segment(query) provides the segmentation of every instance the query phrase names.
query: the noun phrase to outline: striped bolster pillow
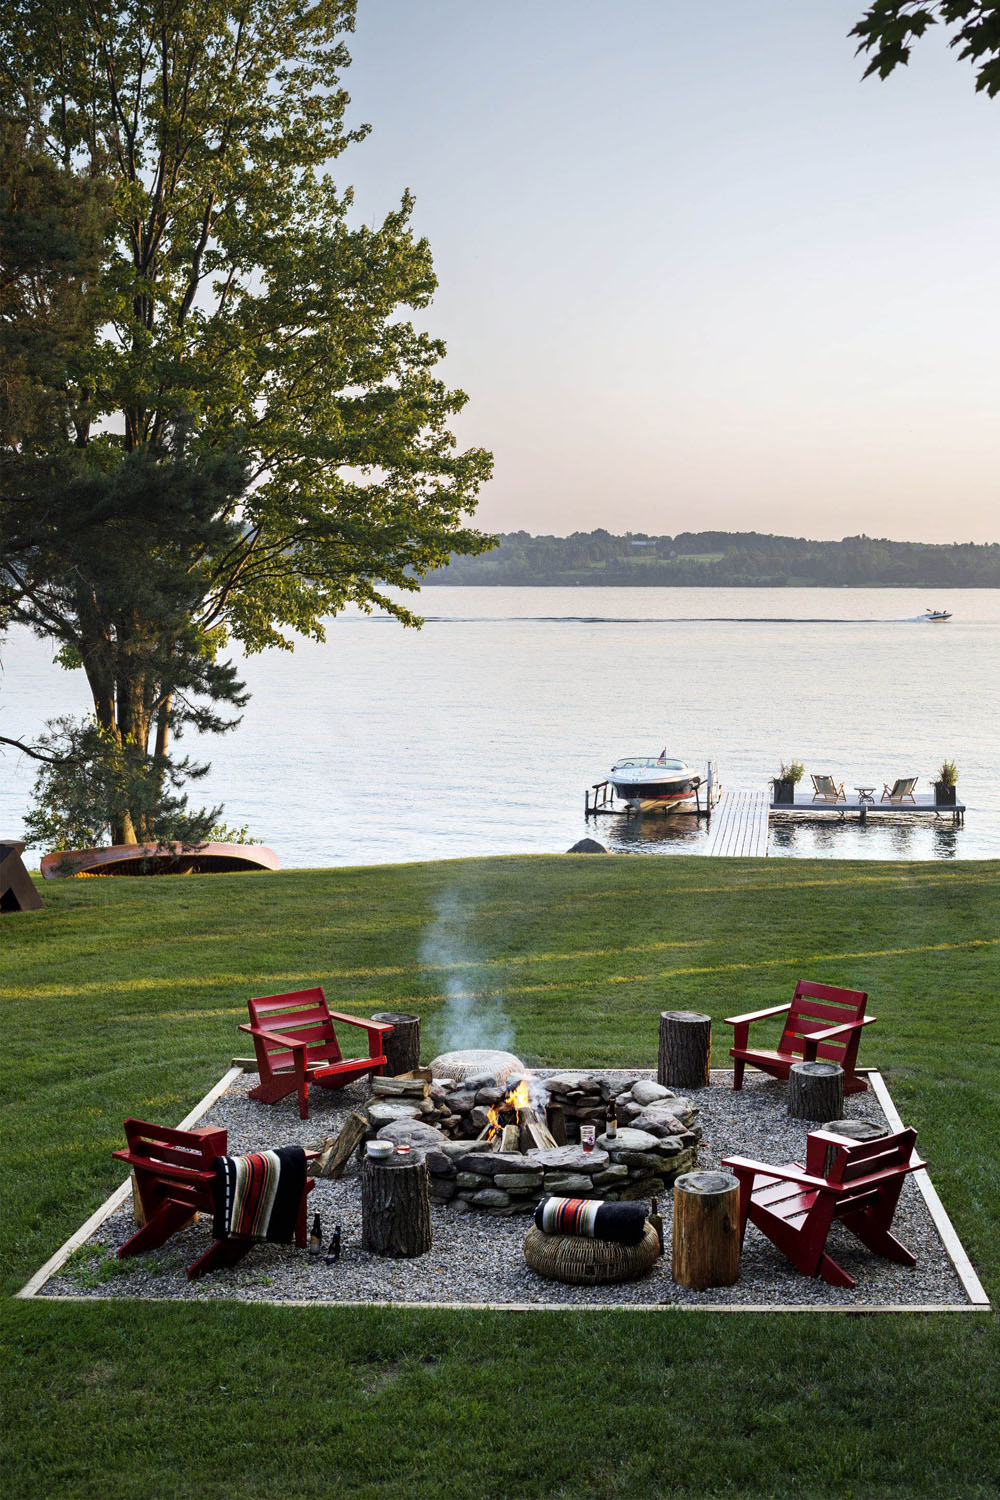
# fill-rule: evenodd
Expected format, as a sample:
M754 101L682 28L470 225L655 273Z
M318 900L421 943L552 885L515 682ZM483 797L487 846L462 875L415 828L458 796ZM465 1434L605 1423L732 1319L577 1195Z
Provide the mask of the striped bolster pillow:
M642 1202L608 1203L596 1200L556 1197L551 1196L542 1200L536 1208L534 1219L536 1227L544 1233L555 1235L572 1235L607 1240L628 1245L640 1244L645 1231L646 1207Z

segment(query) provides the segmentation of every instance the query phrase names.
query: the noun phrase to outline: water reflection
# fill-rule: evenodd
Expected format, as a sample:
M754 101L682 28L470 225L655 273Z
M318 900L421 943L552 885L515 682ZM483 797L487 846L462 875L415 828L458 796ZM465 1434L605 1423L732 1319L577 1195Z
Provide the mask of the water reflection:
M631 817L621 814L595 820L597 826L594 836L612 852L675 853L697 853L707 834L707 821L688 814L678 813L665 814L653 812L637 814Z

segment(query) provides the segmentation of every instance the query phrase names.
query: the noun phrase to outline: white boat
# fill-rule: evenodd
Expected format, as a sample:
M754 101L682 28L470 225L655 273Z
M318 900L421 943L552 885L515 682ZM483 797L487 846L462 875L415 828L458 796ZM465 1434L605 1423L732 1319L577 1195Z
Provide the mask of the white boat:
M682 760L668 758L665 749L659 757L632 755L617 759L608 776L616 796L636 807L653 802L662 810L693 810L696 806L696 791L703 778Z
M926 621L932 623L938 623L946 621L952 617L950 612L946 611L936 611L929 608L921 618Z

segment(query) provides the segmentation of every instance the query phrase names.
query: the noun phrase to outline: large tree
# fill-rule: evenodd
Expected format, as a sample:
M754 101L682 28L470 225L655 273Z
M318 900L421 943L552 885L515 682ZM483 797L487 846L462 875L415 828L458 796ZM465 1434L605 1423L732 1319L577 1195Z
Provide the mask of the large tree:
M858 50L872 54L864 77L877 73L884 80L897 67L908 63L914 41L923 36L930 27L943 24L950 32L949 45L957 49L959 57L972 61L976 74L976 89L993 98L1000 90L1000 4L993 0L903 0L874 0L850 34L860 38Z
M458 451L448 425L467 399L436 374L444 345L407 321L406 312L426 307L436 286L429 248L410 228L410 195L378 225L355 222L350 191L336 187L329 167L367 128L347 128L343 36L353 25L355 0L201 0L196 7L177 0L14 0L0 10L0 107L9 172L0 211L0 338L9 378L0 397L3 611L61 643L63 662L86 670L98 724L120 742L166 757L171 732L188 719L202 728L224 728L219 704L239 705L240 686L218 655L231 637L249 651L289 644L295 631L323 638L323 619L351 601L413 621L412 613L385 594L385 584L413 590L422 574L456 552L481 551L490 541L462 524L491 465L483 450ZM115 836L137 836L125 820Z

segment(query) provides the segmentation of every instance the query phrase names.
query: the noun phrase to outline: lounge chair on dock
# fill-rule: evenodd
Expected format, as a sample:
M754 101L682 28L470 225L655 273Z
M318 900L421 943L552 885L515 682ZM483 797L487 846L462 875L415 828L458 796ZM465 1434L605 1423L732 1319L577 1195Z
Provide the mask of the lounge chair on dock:
M881 798L881 802L900 803L907 801L915 804L914 789L919 778L915 776L897 779L890 788L888 784L884 784Z
M837 785L832 777L828 775L811 775L814 790L813 801L837 802L846 800L843 784Z

